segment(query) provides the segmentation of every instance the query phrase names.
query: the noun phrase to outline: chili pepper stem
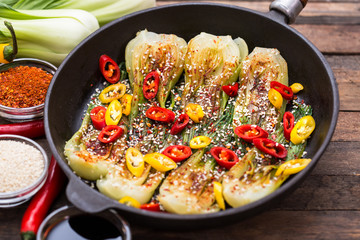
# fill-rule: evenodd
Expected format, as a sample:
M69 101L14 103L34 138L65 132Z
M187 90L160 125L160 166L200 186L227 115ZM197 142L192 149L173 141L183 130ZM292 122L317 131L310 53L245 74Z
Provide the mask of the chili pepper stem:
M9 62L13 60L15 57L18 51L17 41L15 32L10 22L6 21L4 21L4 25L8 28L11 34L13 42L13 46L12 53L11 52L9 56L6 56L6 57Z
M24 240L35 240L36 238L36 236L34 232L32 231L27 231L22 233L21 234L21 239Z

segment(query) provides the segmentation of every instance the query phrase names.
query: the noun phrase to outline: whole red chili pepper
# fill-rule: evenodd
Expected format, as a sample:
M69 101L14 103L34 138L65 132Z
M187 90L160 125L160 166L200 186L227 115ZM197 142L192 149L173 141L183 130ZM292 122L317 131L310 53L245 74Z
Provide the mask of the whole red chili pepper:
M155 70L146 75L146 76L143 83L143 93L145 98L149 100L155 97L158 91L160 76L159 72Z
M120 71L119 67L113 59L112 59L108 56L104 54L100 56L99 63L99 67L101 72L104 77L108 82L113 84L119 81L120 77Z
M18 135L30 138L35 138L45 136L44 123L42 119L41 120L37 120L25 122L17 123L6 124L0 125L0 134L11 134Z
M119 127L121 126L113 125L107 125L107 126L103 128L98 137L99 141L100 141L103 143L109 143L114 141L118 139L124 132L123 128Z
M283 118L284 136L287 140L290 140L290 134L292 130L294 127L294 123L295 119L294 115L290 112L285 112Z
M40 190L35 194L30 203L23 216L22 220L20 233L23 240L35 240L38 229L41 223L45 217L54 200L58 195L61 191L65 183L66 177L65 175L57 163L53 156L50 163L48 172L48 176L44 184Z
M287 156L287 152L286 148L282 145L272 140L265 138L257 138L253 140L253 142L254 146L261 151L266 154L268 154L274 157L279 158L284 158Z
M170 131L171 136L172 135L175 135L179 133L186 127L189 122L189 116L186 114L181 114L176 121L172 127Z
M234 85L228 85L222 86L222 90L229 96L232 97L237 96L238 92L239 84L237 83Z
M293 92L291 88L279 82L275 81L271 81L270 83L270 87L276 90L282 95L284 99L289 100L291 100L293 97Z
M267 138L268 136L268 132L267 132L260 127L256 125L248 124L244 124L246 125L243 125L236 127L234 131L236 135L244 140L244 141L252 143L254 138Z

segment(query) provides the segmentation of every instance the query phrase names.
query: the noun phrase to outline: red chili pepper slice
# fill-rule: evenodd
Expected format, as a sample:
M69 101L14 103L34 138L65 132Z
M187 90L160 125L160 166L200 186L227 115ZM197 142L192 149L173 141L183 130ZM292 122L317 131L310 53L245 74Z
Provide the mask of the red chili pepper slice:
M104 54L105 55L101 55L99 61L99 67L102 74L108 82L109 82L113 84L119 81L120 77L120 71L119 67L114 60L113 60L108 56Z
M290 140L290 134L292 130L294 127L294 123L295 119L294 115L290 112L285 112L283 118L284 136L287 140Z
M243 125L236 127L234 131L236 135L243 139L244 141L252 143L255 138L267 138L268 136L268 132L267 132L260 127L256 125L246 124L247 125Z
M189 122L189 116L186 114L181 114L176 121L172 127L170 131L171 136L172 135L175 135L179 133L186 127Z
M210 151L211 155L215 158L216 162L221 166L227 168L225 169L229 169L236 164L239 160L236 154L232 150L222 147L213 147Z
M160 204L158 203L149 203L147 204L142 204L140 207L140 209L151 211L153 211L157 212L161 211L160 206Z
M146 116L149 118L153 120L162 122L166 123L170 123L174 121L175 117L175 113L165 108L157 107L150 107L146 112Z
M155 97L158 91L160 76L159 72L155 70L155 71L150 72L145 78L143 84L143 93L145 98L149 100Z
M228 85L222 86L222 89L228 96L232 97L237 96L239 87L239 84L237 83L234 85Z
M289 100L291 100L293 97L293 92L291 88L279 82L275 81L271 81L270 83L270 87L276 90L282 95L284 99Z
M114 125L107 125L107 126L103 128L98 137L99 141L100 141L103 143L108 143L112 142L116 140L123 134L124 130L120 126Z
M174 145L166 148L162 153L163 154L172 159L173 161L178 162L182 161L186 159L191 156L192 152L190 147L182 145Z
M106 125L105 118L106 108L102 106L98 106L96 107L95 107L91 110L90 115L92 122L96 130L102 130Z
M265 138L257 138L253 140L253 142L254 146L264 153L265 153L277 158L284 158L287 156L287 152L286 148L282 145L272 140Z

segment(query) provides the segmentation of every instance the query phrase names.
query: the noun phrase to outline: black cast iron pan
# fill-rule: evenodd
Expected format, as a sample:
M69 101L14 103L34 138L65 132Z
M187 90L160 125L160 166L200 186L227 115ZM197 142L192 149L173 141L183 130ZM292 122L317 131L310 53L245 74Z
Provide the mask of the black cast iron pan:
M45 119L46 135L53 153L59 164L69 178L69 184L66 190L67 197L75 206L86 212L98 212L105 209L114 208L121 212L130 222L162 228L176 228L180 229L218 226L243 219L265 209L290 192L309 175L327 146L335 129L339 107L338 89L332 72L327 62L317 48L299 33L286 24L294 20L303 7L304 1L295 0L273 1L269 13L261 13L244 8L220 4L198 3L179 4L154 8L129 15L114 21L104 26L84 40L71 52L58 69L49 88L45 106ZM124 60L124 51L127 43L135 36L138 31L145 29L159 33L172 33L189 40L201 32L206 32L217 35L230 35L234 38L240 36L247 42L250 52L256 46L262 47L277 48L288 63L290 83L295 82L301 82L306 88L300 96L313 107L313 113L317 126L308 144L306 151L313 160L306 169L288 180L276 191L270 195L258 201L239 208L228 209L217 213L201 215L181 215L151 212L124 206L108 198L89 186L73 173L67 164L63 152L64 145L79 128L86 106L94 90L103 81L98 68L98 62L99 56L105 53L119 62Z

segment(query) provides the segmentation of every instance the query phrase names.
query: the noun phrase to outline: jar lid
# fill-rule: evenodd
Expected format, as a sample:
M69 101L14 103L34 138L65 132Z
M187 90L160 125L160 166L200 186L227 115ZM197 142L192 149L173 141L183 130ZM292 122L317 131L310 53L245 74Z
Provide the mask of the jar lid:
M82 211L73 206L64 206L49 214L44 220L40 226L37 235L37 240L56 240L61 239L84 240L94 239L113 240L131 240L131 233L129 225L116 211L112 209L106 210L102 212L90 214Z

